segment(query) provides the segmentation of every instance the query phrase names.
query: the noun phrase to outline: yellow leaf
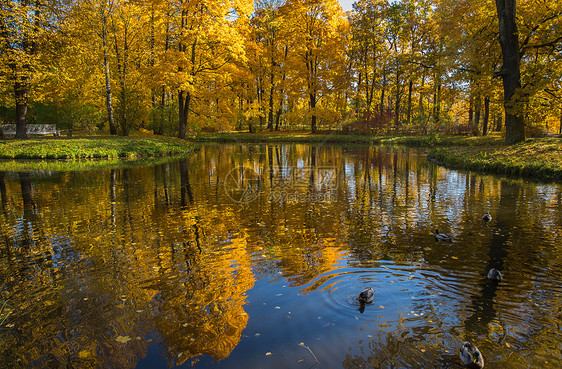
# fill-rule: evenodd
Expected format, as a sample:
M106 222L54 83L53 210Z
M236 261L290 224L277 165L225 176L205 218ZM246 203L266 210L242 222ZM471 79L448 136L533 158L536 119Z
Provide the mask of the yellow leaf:
M116 342L117 341L124 344L131 340L132 339L128 336L119 336L116 338Z

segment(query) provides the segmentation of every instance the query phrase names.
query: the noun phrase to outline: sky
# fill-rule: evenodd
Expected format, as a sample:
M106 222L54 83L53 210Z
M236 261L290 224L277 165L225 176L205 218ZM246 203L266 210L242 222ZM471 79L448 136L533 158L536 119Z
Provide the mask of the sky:
M352 8L352 4L357 0L339 0L340 3L344 11L350 11Z

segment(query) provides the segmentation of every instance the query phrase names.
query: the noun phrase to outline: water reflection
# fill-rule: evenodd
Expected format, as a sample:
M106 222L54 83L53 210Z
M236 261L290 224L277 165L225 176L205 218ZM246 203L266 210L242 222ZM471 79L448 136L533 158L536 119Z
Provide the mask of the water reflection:
M421 151L404 148L317 145L205 145L194 157L158 166L70 173L0 173L1 217L0 275L3 282L0 299L7 302L1 316L11 313L0 328L0 361L10 367L166 367L180 365L203 367L310 367L317 356L320 367L461 367L456 355L460 341L471 340L484 352L487 367L560 367L561 287L560 240L562 195L560 186L530 183L447 170L428 163ZM366 286L375 288L375 301L359 313L355 298ZM452 244L435 243L432 234L435 227L456 237ZM485 275L490 268L497 268L505 275L502 284L490 284ZM493 220L485 224L480 217L489 210Z

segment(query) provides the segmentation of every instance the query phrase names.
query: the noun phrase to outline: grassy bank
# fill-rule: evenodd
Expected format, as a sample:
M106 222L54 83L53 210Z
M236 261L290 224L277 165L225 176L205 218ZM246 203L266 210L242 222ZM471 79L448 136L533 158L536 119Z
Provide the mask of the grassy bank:
M187 141L166 137L88 137L66 138L50 138L35 138L23 140L10 140L0 141L0 159L97 159L134 158L157 157L182 154L191 152L195 145Z
M93 137L61 138L35 138L24 140L10 140L0 141L0 171L71 171L135 166L142 165L155 165L166 161L173 157L190 154L198 145L174 138L164 137Z
M540 138L538 139L529 139L522 143L509 146L498 143L488 143L481 145L458 145L447 147L436 147L429 152L428 157L442 164L453 167L506 175L529 177L546 180L562 180L562 140L558 138Z

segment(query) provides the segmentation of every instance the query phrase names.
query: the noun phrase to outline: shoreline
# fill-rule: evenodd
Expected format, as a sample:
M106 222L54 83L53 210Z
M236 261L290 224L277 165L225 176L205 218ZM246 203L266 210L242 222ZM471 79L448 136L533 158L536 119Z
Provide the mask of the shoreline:
M187 156L195 152L200 144L205 142L246 144L250 143L357 144L380 145L398 145L427 148L429 152L427 156L428 160L442 166L485 173L552 181L562 181L562 139L557 137L531 138L519 144L507 146L499 136L478 137L456 136L444 136L434 133L424 136L390 135L350 135L338 133L324 133L314 134L303 132L263 132L259 133L223 133L203 134L184 140L172 137L158 136L79 136L71 138L61 137L45 137L22 140L0 140L0 171L17 171L21 169L64 168L60 170L82 170L86 167L100 167L128 162Z

